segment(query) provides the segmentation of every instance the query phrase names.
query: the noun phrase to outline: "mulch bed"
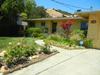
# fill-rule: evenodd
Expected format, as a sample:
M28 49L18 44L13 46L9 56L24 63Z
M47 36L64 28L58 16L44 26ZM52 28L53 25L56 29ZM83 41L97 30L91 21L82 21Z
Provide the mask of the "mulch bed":
M60 52L55 51L57 52L54 52L50 54L39 54L39 57L31 60L25 61L24 63L15 65L14 67L9 68L9 71L5 74L11 73L15 71L19 70L28 66L36 63L42 61L47 58L56 54Z

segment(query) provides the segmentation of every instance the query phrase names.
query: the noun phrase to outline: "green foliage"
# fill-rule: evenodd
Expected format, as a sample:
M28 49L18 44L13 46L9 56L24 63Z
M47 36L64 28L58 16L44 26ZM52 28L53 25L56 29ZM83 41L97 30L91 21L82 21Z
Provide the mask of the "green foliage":
M27 46L29 43L31 46L33 42L34 44L34 39L33 38L29 38L17 37L0 37L0 50L4 50L2 49L6 50L4 49L6 48L10 45L8 45L10 41L11 42L14 44L18 43L16 42L21 42L22 39L25 39L23 40L27 42Z
M84 42L84 46L88 48L92 48L93 46L93 41L90 39L85 39Z
M23 19L32 18L37 18L48 17L49 16L46 12L44 7L40 6L37 6L35 2L35 0L5 0L2 4L0 8L0 10L4 15L2 16L8 18L6 19L11 18L9 19L14 18L15 21L17 17L15 16L21 15Z
M27 14L23 12L21 14L22 21L23 20L27 19Z
M65 46L64 47L68 45L71 46L75 45L73 46L79 45L79 41L78 40L74 40L66 38L57 34L54 34L49 36L47 37L49 38L45 39L45 42L51 45L61 46Z
M51 53L50 48L50 46L46 45L44 48L43 46L41 51L46 54L50 54Z
M43 33L42 32L41 28L31 28L33 27L29 28L26 30L26 36L29 36L37 38L44 38L45 37Z
M12 63L22 58L23 57L28 57L35 54L36 50L36 46L35 43L31 43L34 45L27 45L23 39L22 42L20 42L13 44L15 43L10 43L9 46L6 51L6 56L5 54L4 59L5 63L10 64L8 63Z
M75 45L79 45L79 41L77 40L69 40L69 45L71 46Z
M48 37L47 39L56 41L60 41L65 39L65 38L57 34L53 34L49 36Z
M33 36L33 32L35 35L36 33L40 33L41 31L38 28L33 28L31 27L31 28L29 28L26 30L26 34L27 36ZM35 33L34 32L35 32Z
M33 17L34 13L35 8L36 10L36 5L35 0L26 0L25 9L26 14L27 12L28 18L34 18L34 15Z
M16 14L24 12L27 13L28 17L32 16L33 12L33 10L36 5L34 0L5 0L3 4L1 6L1 11L6 14L9 14L16 13Z
M44 47L41 47L35 44L37 43L33 42L36 41L32 38L11 38L5 37L7 38L1 38L0 40L3 42L5 42L4 46L7 45L4 50L6 51L6 53L4 57L1 57L4 59L2 60L5 64L10 65L12 65L10 66L17 64L19 62L20 64L20 60L24 61L22 60L25 59L27 61L29 57L41 52L45 53L46 54L50 54L50 52L51 54L50 47L47 43ZM5 40L7 41L4 41ZM41 50L38 50L39 49Z
M0 37L0 50L1 50L7 47L9 42L15 39L10 40L12 39L11 38L5 37Z
M84 31L77 29L78 30L73 30L71 33L70 39L73 40L83 40L85 36L84 33Z
M18 1L18 2L17 4L16 0L5 0L3 4L1 6L1 10L5 13L7 14L12 11L17 11L15 12L22 11L23 10L22 1L23 0Z
M69 41L68 39L64 38L64 37L57 34L53 34L49 36L48 37L45 41L47 42L45 43L49 43L53 45L67 45Z

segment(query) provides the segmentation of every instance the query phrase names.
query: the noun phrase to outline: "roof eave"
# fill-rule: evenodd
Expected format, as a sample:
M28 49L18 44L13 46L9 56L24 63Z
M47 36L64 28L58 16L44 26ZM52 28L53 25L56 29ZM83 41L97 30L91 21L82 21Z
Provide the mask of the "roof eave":
M74 19L78 19L76 20L80 19L78 20L83 19L85 18L80 17L70 18L72 17L69 18L43 18L31 19L27 19L27 21L41 21L52 20L50 21L55 20L63 20Z
M75 14L80 16L83 17L89 17L90 14L99 13L100 13L99 9L98 11L94 11L84 12L76 12Z

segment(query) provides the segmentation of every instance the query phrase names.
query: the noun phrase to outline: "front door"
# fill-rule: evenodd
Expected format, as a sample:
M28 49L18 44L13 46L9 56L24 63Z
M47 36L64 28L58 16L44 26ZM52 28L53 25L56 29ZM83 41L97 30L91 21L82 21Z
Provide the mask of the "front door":
M52 25L52 33L55 33L57 30L57 22L53 22Z

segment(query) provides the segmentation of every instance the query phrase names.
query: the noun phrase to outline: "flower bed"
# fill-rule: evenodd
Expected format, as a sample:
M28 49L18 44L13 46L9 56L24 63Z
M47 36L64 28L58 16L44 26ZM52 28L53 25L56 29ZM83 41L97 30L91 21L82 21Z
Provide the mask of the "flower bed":
M9 68L9 66L7 70L4 71L6 72L2 72L7 74L10 73L11 73L15 71L19 70L28 66L34 64L43 60L49 57L58 53L59 52L54 52L50 54L40 54L33 56L35 57L30 60L29 59L24 61L25 62L20 62L16 65L13 66Z
M79 40L77 40L66 38L57 34L53 34L55 35L50 35L46 40L45 38L45 42L51 45L63 48L70 50L75 49L84 49L86 47L82 46L79 46Z
M5 73L9 73L22 68L32 64L38 62L47 58L57 53L57 51L55 51L51 50L49 45L47 44L43 44L45 45L40 46L34 42L34 39L30 44L28 43L27 42L25 39L23 39L21 40L16 43L15 42L13 43L14 42L9 42L8 46L9 45L6 49L5 47L5 50L0 53L1 54L0 57L0 62L1 72Z
M74 49L78 49L91 48L93 47L93 41L91 39L87 39L85 35L83 30L78 29L72 30L68 36L70 37L65 36L66 34L66 32L64 36L61 32L61 35L60 33L56 34L58 33L50 35L45 39L45 43L46 42L51 45L57 46L63 48L71 50Z

